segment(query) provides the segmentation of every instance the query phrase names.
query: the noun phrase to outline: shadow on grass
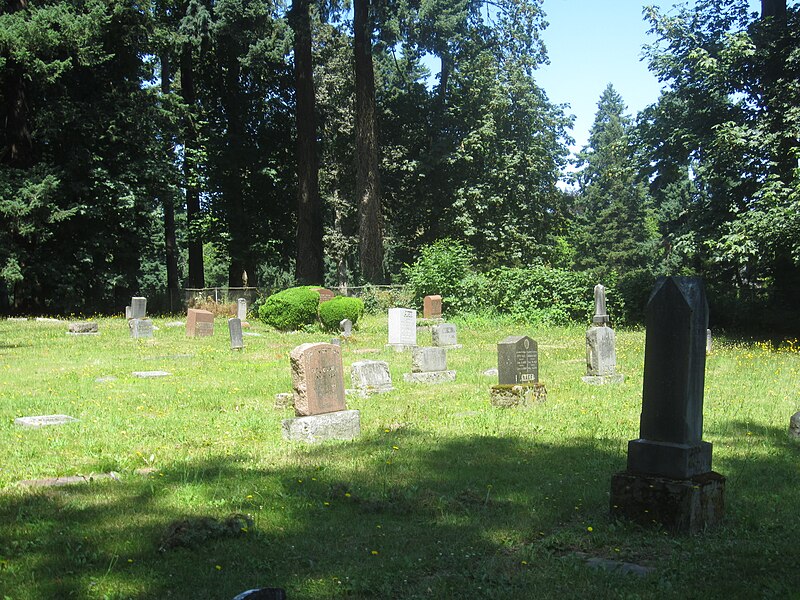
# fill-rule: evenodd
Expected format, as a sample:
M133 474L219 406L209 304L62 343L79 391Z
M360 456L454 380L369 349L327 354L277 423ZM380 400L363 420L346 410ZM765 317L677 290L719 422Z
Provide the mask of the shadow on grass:
M0 497L0 540L5 574L24 588L19 597L54 598L231 598L240 591L258 586L283 586L292 598L486 598L579 597L662 592L655 577L644 581L594 572L559 558L576 550L598 550L587 528L606 529L607 543L614 547L637 535L647 546L662 542L663 536L608 522L607 512L610 475L625 466L615 441L579 439L557 446L506 437L469 437L440 440L415 430L403 429L345 443L308 447L287 445L291 466L258 467L251 457L231 456L173 465L146 480L129 476L125 481L10 494ZM737 470L751 468L744 461L728 460L725 474L737 483L727 493L750 498L746 513L755 517L772 501L764 486L779 494L788 492L797 507L797 468L788 452L761 462L770 478L737 477ZM177 521L192 527L201 515L222 519L233 513L251 515L255 523L245 531L201 531L192 542L159 552ZM732 576L722 567L705 578L695 577L695 592L725 590L721 582ZM760 570L756 576L768 582L786 572L786 564ZM714 547L721 560L730 560L728 548Z

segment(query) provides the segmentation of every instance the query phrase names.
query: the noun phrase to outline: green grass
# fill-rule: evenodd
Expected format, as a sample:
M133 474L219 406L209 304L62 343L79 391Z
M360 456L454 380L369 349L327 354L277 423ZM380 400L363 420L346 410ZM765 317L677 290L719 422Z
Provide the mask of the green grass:
M795 597L800 583L800 518L800 446L787 439L788 418L799 409L800 355L795 344L776 352L765 345L718 340L707 362L704 439L714 444L714 469L727 477L725 525L697 536L675 536L608 518L610 476L624 467L627 442L637 436L641 401L644 331L617 331L618 366L627 377L623 385L598 387L584 385L584 327L536 329L485 319L455 320L464 349L449 352L448 366L458 371L456 383L431 386L403 382L411 356L383 351L387 335L385 317L365 317L344 355L347 384L350 363L367 358L388 360L396 391L365 399L348 395L348 407L361 410L362 435L358 440L311 446L283 442L280 424L292 411L273 409L274 394L291 390L288 352L301 343L329 339L323 333L278 334L255 322L243 352L230 351L225 321L218 318L215 338L187 339L182 328L166 328L162 318L154 341L131 341L123 319L100 319L101 336L67 337L66 325L0 322L0 598L227 598L254 586L285 587L289 598L668 598ZM548 402L525 409L496 409L489 405L489 386L496 381L481 372L496 365L495 343L506 335L525 333L540 342L540 379L548 386ZM160 550L176 521L209 517L221 520L236 512L251 516L253 525L231 535L199 532L194 546ZM31 489L16 485L19 480L118 471L122 481L98 480L68 487ZM656 572L645 578L587 568L576 552L651 566ZM32 430L13 425L15 416L66 413L81 420L69 425ZM140 370L167 370L172 377L140 381L130 374ZM157 470L148 476L135 472L148 466ZM115 382L96 383L103 376L116 376Z

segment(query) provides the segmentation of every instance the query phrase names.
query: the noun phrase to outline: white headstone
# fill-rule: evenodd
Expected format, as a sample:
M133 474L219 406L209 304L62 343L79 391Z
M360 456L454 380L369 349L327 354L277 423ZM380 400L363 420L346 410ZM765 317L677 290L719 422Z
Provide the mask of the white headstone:
M242 322L247 320L247 300L244 298L239 298L237 301L237 318Z
M129 318L134 319L144 319L146 315L146 306L147 300L143 297L132 297L131 302L131 312Z
M417 311L412 309L398 308L393 308L388 311L388 344L413 346L417 344L416 335L416 319Z

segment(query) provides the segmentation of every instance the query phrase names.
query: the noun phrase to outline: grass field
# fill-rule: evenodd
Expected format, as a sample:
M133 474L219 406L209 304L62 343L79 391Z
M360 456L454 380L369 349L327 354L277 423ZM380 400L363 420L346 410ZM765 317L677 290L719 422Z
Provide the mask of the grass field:
M183 328L167 328L160 318L154 340L130 340L124 319L100 319L100 336L67 336L65 324L0 322L0 598L165 598L228 599L252 587L284 587L289 598L797 598L800 590L800 445L787 439L788 418L800 408L800 354L795 340L778 346L718 339L707 361L704 439L714 444L713 469L727 477L725 525L696 536L676 536L608 518L610 477L624 468L627 440L638 437L645 332L617 330L618 367L628 377L622 385L597 387L584 385L584 327L538 329L483 319L455 320L462 349L449 352L448 367L457 370L457 382L432 386L404 382L401 374L410 370L410 355L385 352L386 317L366 317L343 352L347 385L350 363L364 359L388 360L396 391L368 398L348 396L348 407L361 410L362 435L358 440L310 446L283 442L280 421L293 415L290 409L274 410L274 394L292 390L288 352L300 343L330 339L323 333L277 334L254 322L243 352L230 351L226 323L218 318L215 338L186 339ZM548 401L527 409L497 409L489 405L489 387L496 380L481 373L496 365L496 342L510 334L528 334L539 342L540 379L548 387ZM113 472L120 477L61 487L27 487L20 480ZM655 569L645 577L587 567L584 555L634 563ZM80 419L74 424L37 429L14 426L15 417L60 413ZM167 370L171 377L136 380L132 371Z

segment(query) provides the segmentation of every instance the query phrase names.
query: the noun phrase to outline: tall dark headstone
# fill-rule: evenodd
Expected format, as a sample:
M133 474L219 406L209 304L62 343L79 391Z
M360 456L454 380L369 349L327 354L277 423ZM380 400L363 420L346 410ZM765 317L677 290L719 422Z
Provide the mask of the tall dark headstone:
M646 335L643 397L639 439L629 441L627 471L613 476L611 502L612 514L628 517L645 524L658 522L669 529L695 531L721 520L723 509L724 477L711 471L711 444L702 440L704 379L705 373L705 340L708 321L708 309L703 282L700 278L684 277L662 277L657 280L646 309Z

